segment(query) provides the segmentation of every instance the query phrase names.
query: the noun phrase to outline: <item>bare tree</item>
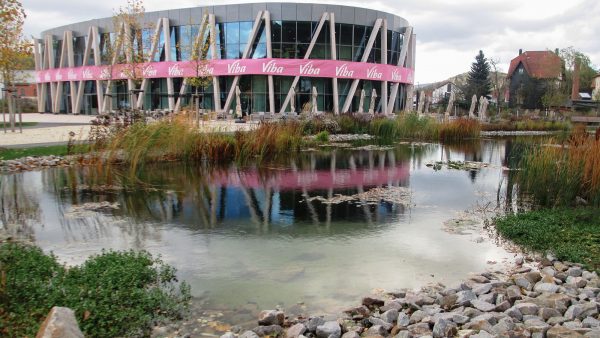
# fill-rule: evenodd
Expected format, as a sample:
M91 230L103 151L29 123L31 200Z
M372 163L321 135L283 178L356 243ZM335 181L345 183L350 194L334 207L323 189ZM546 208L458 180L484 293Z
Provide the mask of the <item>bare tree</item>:
M498 64L499 66L500 60L498 59L490 58L489 62L493 70L492 80L493 82L493 92L496 96L497 116L500 116L500 97L504 91L506 86L505 79L501 79L499 73Z
M196 113L199 114L199 109L201 103L199 93L200 89L205 89L212 83L212 77L209 68L209 62L207 58L213 37L208 32L208 21L204 19L199 28L198 36L194 38L194 41L187 47L191 48L190 54L190 61L194 72L194 76L185 79L188 85L192 86L194 89L194 102ZM207 17L207 13L205 13L205 18ZM183 46L184 49L187 46Z

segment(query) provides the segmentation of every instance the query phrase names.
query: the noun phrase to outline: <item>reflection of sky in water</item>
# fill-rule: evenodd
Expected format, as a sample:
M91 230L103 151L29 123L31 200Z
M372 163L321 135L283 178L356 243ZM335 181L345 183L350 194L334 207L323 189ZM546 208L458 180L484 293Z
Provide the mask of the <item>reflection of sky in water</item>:
M263 308L303 301L314 307L329 310L353 304L359 296L377 288L392 289L418 287L430 281L456 282L468 273L487 269L489 261L500 261L510 255L487 240L481 243L481 232L476 230L457 235L443 231L443 222L472 207L496 201L496 190L503 175L501 168L505 154L504 141L484 141L480 145L451 148L434 145L411 148L404 145L393 151L375 152L337 150L333 158L331 153L303 154L286 168L225 168L218 171L208 171L177 164L149 168L140 179L160 188L109 194L100 194L64 188L86 183L93 176L91 170L60 169L16 175L24 182L20 198L36 201L39 211L38 220L29 220L37 243L47 251L52 251L67 263L78 263L104 248L123 249L147 249L177 267L182 277L191 283L195 295L207 294L214 302L232 305L255 301ZM356 193L387 184L410 187L413 207L384 203L365 205L350 203L331 205L310 201L310 197ZM452 160L472 160L488 162L493 165L474 173L443 169L436 172L425 163L448 158ZM69 216L71 205L99 201L120 202L121 208L115 211L89 212L82 217ZM10 200L6 191L11 185L6 175L3 179L3 200Z

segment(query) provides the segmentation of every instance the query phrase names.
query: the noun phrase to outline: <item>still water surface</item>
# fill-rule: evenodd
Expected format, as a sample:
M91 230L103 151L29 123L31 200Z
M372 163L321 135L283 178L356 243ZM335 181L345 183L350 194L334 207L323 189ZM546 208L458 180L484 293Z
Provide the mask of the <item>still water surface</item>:
M270 166L231 166L210 169L175 163L150 166L135 180L118 176L108 183L92 168L64 168L1 176L2 223L30 236L41 247L68 264L77 264L103 249L143 249L158 255L178 269L180 277L191 284L193 294L207 301L208 306L237 307L252 301L261 308L286 307L303 301L313 311L333 312L356 303L360 297L376 289L416 288L431 282L455 283L470 273L496 267L512 256L488 237L471 212L491 209L506 202L509 171L503 170L511 145L511 140L481 140L474 144L452 147L437 144L417 145L402 144L386 150L330 149L304 153L282 164ZM381 202L372 204L356 201L329 205L314 197L358 194L377 187L409 188L411 200L401 203ZM447 169L435 170L425 164L448 159L455 161L478 161L489 163L489 167L471 171ZM110 202L112 206L97 210L81 210L78 206L91 202ZM463 217L476 220L457 229L446 221ZM133 182L139 183L134 188L107 190L105 185L120 185Z

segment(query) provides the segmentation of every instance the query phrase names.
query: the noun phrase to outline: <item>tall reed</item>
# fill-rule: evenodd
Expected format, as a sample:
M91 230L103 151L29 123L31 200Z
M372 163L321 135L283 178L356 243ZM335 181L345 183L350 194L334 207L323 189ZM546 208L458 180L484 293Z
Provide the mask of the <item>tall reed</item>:
M584 199L593 206L600 206L600 143L586 134L574 134L567 143L561 147L549 146L541 146L531 147L524 155L520 164L521 171L518 176L518 181L523 191L531 195L537 204L550 207L569 206L576 204L578 197Z

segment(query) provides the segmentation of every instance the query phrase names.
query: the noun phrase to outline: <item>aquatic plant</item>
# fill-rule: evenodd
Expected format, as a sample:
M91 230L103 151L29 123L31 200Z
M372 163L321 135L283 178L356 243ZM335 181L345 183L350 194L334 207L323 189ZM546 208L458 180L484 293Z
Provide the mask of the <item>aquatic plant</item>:
M581 133L574 133L568 141L561 146L549 145L538 145L527 150L523 156L519 165L521 169L518 176L518 181L523 191L531 196L538 205L552 207L576 205L578 198L582 199L595 206L600 206L600 141Z
M325 131L321 131L323 132L318 133L315 138L318 142L324 143L329 141L329 132Z

